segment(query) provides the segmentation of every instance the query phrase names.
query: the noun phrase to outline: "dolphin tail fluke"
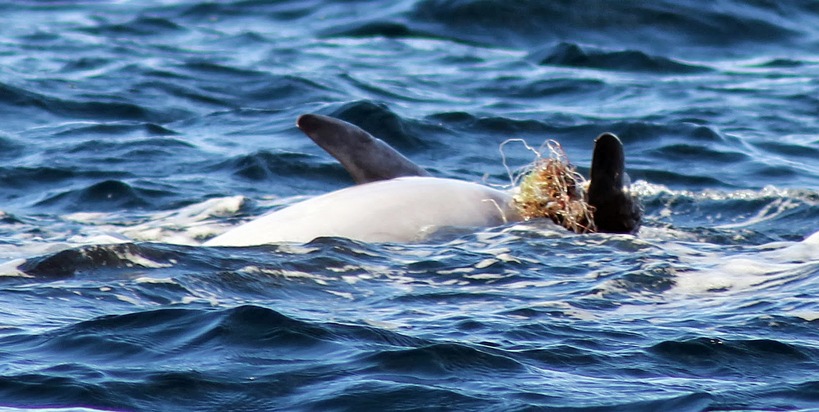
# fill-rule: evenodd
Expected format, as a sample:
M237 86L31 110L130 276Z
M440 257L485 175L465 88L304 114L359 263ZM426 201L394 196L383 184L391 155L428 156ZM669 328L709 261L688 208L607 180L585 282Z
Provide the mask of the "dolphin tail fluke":
M587 194L588 203L595 207L594 216L594 221L598 231L608 233L635 233L639 230L642 214L642 209L638 200L629 192L625 186L626 177L625 172L625 157L622 143L616 135L609 133L603 133L595 141L590 176L590 182Z
M331 117L315 114L304 114L297 119L297 126L301 130L316 143L340 162L358 184L390 179L403 176L429 176L428 172L412 162L386 143L353 124Z

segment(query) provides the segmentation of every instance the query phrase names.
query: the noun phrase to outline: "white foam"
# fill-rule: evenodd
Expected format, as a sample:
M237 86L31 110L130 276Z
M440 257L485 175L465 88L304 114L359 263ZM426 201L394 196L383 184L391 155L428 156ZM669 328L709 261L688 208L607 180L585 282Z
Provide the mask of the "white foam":
M143 223L124 229L121 233L131 239L138 241L152 241L188 245L197 245L201 243L201 239L213 236L225 231L227 227L217 222L215 218L235 214L245 202L246 198L242 196L227 197L211 199L173 211L158 213L151 216Z
M142 277L134 279L134 283L141 284L161 284L176 285L178 284L174 279L170 278L162 278Z
M691 248L679 243L669 243L665 249L675 252L684 264L695 269L677 273L675 291L684 294L698 294L716 291L738 291L751 290L761 287L773 287L784 283L801 274L813 272L808 267L819 265L819 231L800 242L777 242L750 248L734 255L727 255L720 250L706 251Z
M788 198L784 198L780 199L777 199L766 205L754 215L742 221L726 224L716 226L716 228L724 229L728 229L744 227L772 220L792 209L798 208L800 206L799 202L793 200Z
M0 276L5 277L32 277L19 270L18 267L26 261L22 258L17 258L0 264Z
M805 190L801 189L790 189L780 188L769 185L758 190L746 189L732 191L714 190L708 189L701 191L674 190L665 185L652 183L641 180L636 180L630 187L631 192L641 197L649 197L664 194L680 197L689 198L696 201L703 201L707 200L714 201L739 200L754 200L775 198L788 199L804 199Z

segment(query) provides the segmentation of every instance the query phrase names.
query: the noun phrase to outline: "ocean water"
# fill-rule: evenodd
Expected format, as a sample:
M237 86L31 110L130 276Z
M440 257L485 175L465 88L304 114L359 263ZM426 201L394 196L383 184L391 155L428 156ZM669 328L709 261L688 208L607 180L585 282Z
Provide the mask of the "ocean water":
M136 411L409 410L699 411L819 409L819 25L819 2L811 0L625 1L430 0L170 1L20 1L0 3L0 405L8 410ZM625 144L628 170L645 208L645 222L638 235L571 234L544 222L528 222L435 237L419 244L368 244L338 238L243 248L206 248L200 242L270 210L352 184L344 169L295 128L296 116L314 111L357 123L438 176L502 185L510 182L499 147L506 139L522 139L534 147L556 138L582 173L588 173L593 138L606 130L618 134ZM503 155L513 170L533 160L524 145L508 144Z

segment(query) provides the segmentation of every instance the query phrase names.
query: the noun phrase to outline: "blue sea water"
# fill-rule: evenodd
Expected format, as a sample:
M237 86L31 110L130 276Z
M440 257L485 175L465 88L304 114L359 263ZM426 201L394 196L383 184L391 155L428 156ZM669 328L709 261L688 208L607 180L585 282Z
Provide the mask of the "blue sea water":
M19 1L0 3L0 407L11 410L222 411L317 410L450 410L691 411L819 409L819 57L819 2L811 0L626 1L430 0ZM310 111L335 116L365 128L438 176L498 184L510 183L498 146L507 139L522 139L535 147L556 138L581 172L587 173L594 136L609 130L625 143L628 170L645 208L645 221L639 235L574 235L541 221L440 236L418 244L367 244L339 238L242 248L199 247L204 240L277 207L353 184L342 167L294 128L296 116ZM503 151L510 167L522 167L533 159L525 146L510 144Z

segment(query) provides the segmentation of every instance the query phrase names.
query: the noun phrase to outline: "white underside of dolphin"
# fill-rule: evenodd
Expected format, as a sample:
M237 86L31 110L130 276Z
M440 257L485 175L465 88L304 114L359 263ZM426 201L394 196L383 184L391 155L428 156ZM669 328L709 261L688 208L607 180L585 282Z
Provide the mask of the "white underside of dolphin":
M333 236L368 242L413 242L422 240L439 229L447 227L490 227L521 219L512 205L512 197L510 193L474 183L444 178L422 177L403 177L354 186L318 196L268 214L244 224L206 242L205 246L246 246L285 242L308 242L318 237Z

